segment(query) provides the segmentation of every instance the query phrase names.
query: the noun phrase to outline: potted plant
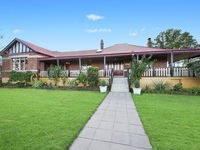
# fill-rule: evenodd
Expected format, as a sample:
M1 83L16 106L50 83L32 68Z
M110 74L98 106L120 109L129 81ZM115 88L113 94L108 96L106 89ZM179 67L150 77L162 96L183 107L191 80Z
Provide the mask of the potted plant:
M101 80L99 88L100 88L100 92L103 93L107 91L107 84L105 80Z
M133 92L135 94L141 94L140 81L140 80L142 77L142 76L144 73L148 68L149 67L152 65L153 65L154 61L150 61L151 57L152 56L146 57L144 54L142 58L140 59L142 60L137 60L133 55L131 66L131 80L134 85Z
M135 94L141 94L140 81L141 80L137 79L134 81L134 85L133 92Z

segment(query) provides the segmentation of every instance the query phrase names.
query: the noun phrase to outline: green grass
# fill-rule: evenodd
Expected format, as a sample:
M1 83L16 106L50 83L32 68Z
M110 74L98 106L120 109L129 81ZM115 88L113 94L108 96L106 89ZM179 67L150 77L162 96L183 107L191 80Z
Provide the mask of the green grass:
M172 95L150 94L145 94L140 96L140 95L134 96L134 100L138 111L144 125L145 130L149 137L154 150L200 150L200 96L190 96Z
M73 140L74 140L89 118L95 111L97 107L101 102L105 96L105 94L100 94L99 92L81 91L41 90L30 89L0 89L0 150L63 150L68 149Z

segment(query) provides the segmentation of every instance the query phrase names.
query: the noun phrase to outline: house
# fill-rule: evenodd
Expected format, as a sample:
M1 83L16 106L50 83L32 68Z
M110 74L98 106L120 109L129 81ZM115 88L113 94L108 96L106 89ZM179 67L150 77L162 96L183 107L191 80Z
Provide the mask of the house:
M104 42L105 41L101 40L99 49L90 50L72 51L61 52L55 51L51 51L41 47L17 38L16 38L8 44L1 52L2 60L3 60L2 67L2 81L5 82L8 80L8 75L11 70L22 71L28 71L39 72L41 78L47 78L47 69L57 65L62 67L68 77L73 78L77 76L82 72L86 72L88 67L94 66L99 68L99 76L103 78L109 78L112 72L114 76L127 76L130 71L130 64L132 56L136 56L138 60L144 55L152 55L152 59L156 60L155 64L149 70L144 73L142 80L142 85L143 87L151 85L156 81L161 80L169 82L173 84L182 83L185 88L200 86L200 82L198 78L195 77L195 72L189 68L181 67L174 67L175 62L185 59L189 59L200 56L200 49L168 49L152 48L152 43L150 37L147 42L147 47L128 44L125 43L121 44L116 44L109 47L104 47Z

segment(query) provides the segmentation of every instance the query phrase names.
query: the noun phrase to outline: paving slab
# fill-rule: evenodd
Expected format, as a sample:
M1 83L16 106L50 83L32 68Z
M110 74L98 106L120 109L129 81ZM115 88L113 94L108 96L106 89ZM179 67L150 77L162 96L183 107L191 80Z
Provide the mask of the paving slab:
M96 111L93 115L80 133L77 139L75 140L69 150L151 150L152 148L151 144L150 144L148 136L146 134L139 116L132 98L131 94L127 92L110 92L99 107L98 107Z

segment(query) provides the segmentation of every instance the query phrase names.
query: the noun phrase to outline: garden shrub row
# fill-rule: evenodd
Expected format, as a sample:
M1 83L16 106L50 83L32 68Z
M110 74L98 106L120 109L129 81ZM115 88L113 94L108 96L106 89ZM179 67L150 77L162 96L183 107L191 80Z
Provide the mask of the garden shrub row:
M156 84L154 88L155 89L150 89L148 88L142 89L142 93L157 93L161 94L159 93L164 94L175 94L190 95L200 95L200 87L191 88L185 89L183 88L181 83L179 83L175 85L171 88L169 88L169 84L165 83L166 84Z
M23 72L11 71L9 74L9 79L8 83L0 83L0 87L19 87L17 88L27 87L40 88L53 89L57 88L64 89L76 89L81 90L79 89L91 90L90 86L91 87L96 90L99 88L95 88L99 85L99 73L98 74L99 69L95 67L92 67L88 68L87 73L87 75L81 72L77 78L73 80L69 80L67 76L62 72L62 68L58 66L56 66L56 67L48 69L48 78L52 81L49 83L44 82L40 80L39 81L39 76L37 73L33 73L29 71L25 72ZM57 84L60 79L62 80L63 86L58 86ZM101 84L104 86L106 85L106 82L104 81L100 83ZM81 84L85 87L78 87L79 84Z

